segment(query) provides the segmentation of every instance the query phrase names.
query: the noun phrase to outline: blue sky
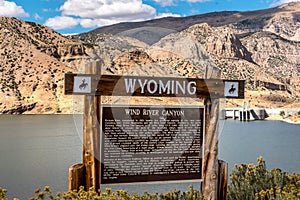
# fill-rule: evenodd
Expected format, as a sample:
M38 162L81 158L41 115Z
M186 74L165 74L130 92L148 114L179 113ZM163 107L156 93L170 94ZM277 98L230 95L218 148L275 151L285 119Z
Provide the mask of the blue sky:
M187 16L217 11L242 11L264 9L280 5L286 3L299 0L214 0L0 0L0 16L16 17L23 20L36 22L47 26L62 34L82 33L100 27L126 21L141 21L168 16L172 16L176 17L183 16Z

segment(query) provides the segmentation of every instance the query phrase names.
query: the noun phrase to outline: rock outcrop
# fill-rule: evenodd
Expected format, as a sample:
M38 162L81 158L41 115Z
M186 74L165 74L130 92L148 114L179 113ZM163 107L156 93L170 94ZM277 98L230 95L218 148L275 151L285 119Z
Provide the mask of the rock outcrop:
M251 54L244 46L234 33L232 29L229 27L224 26L220 27L211 27L207 23L202 24L198 24L191 27L184 31L194 36L198 42L203 46L208 53L216 58L230 58L243 59L252 62Z
M184 18L167 18L159 20L159 26L164 29L156 29L157 31L164 30L164 34L156 33L154 40L141 41L136 38L128 37L144 31L142 27L143 22L138 23L140 27L137 31L134 22L127 26L126 23L122 23L122 27L118 26L112 33L117 33L123 30L126 36L103 33L96 31L68 37L63 36L44 26L34 23L21 21L15 18L0 17L0 90L0 113L16 114L27 113L72 113L74 102L72 96L64 96L64 74L68 72L83 72L85 63L100 60L104 62L102 74L161 76L175 76L204 78L207 69L218 69L221 73L221 78L230 79L246 79L246 99L252 100L252 105L260 107L295 107L300 105L300 72L299 68L300 58L300 43L299 39L300 31L299 15L300 11L300 3L290 3L278 7L265 10L244 12L218 12ZM241 105L242 101L229 101L228 105L236 106ZM149 26L154 26L155 21L146 21L145 25L149 31ZM110 27L104 30L113 30L114 25ZM165 28L176 31L165 32Z
M0 47L0 113L55 113L60 111L65 112L70 112L70 105L71 97L65 97L63 94L64 73L75 71L69 66L70 63L62 62L64 58L68 57L69 59L73 56L83 55L83 44L75 42L41 25L34 23L25 22L14 18L0 17L0 38L1 42Z

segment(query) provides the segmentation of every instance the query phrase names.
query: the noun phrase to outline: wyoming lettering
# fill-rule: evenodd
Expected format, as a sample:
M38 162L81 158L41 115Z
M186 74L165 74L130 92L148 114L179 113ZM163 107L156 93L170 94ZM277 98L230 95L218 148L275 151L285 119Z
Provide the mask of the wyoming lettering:
M148 79L124 78L125 86L127 95L128 94L132 94L135 92L136 88L140 88L141 90L141 94L147 93L154 94L158 93L159 94L172 94L176 95L180 94L184 95L187 94L192 95L196 94L196 83L197 82L193 81L188 82L187 80L169 80L165 81L161 80Z

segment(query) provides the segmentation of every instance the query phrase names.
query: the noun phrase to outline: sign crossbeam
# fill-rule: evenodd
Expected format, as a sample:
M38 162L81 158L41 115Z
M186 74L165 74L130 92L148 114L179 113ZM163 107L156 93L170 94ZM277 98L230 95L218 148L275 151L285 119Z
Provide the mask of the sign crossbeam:
M110 96L144 96L167 97L181 97L204 98L210 98L214 99L223 98L229 98L244 99L244 90L245 80L234 80L212 79L185 78L165 77L128 76L102 75L101 76L92 74L65 74L65 95L79 95Z

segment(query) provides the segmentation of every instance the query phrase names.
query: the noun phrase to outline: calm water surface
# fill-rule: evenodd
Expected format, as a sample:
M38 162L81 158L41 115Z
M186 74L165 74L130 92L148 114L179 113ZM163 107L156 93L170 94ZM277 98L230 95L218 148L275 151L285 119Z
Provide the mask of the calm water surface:
M22 115L16 116L0 115L0 187L9 189L8 198L16 197L24 199L34 196L34 189L48 185L55 191L67 191L67 184L68 169L71 165L82 162L82 141L81 136L82 124L82 117L70 115ZM276 121L259 121L246 123L242 123L237 121L222 121L220 127L219 157L229 163L229 168L233 167L235 163L256 163L256 158L262 155L267 162L268 169L279 167L289 172L300 172L300 125L294 125ZM145 191L153 192L165 192L175 189L186 190L189 185L193 185L198 189L199 183L173 183L171 184L162 184L115 186L111 188L116 189L126 189L130 192L137 192L141 193Z
M268 169L281 168L289 173L296 172L300 172L300 125L285 123L287 122L275 121L259 121L249 122L229 121L225 121L223 127L221 122L221 131L219 147L219 158L227 161L229 165L229 169L233 168L235 163L239 164L244 163L257 163L257 157L262 156L266 162Z

